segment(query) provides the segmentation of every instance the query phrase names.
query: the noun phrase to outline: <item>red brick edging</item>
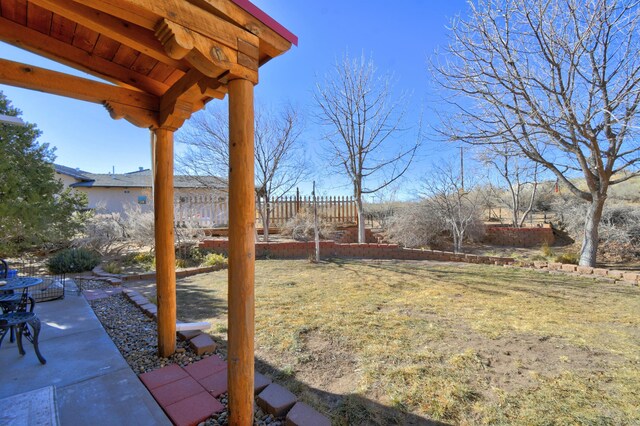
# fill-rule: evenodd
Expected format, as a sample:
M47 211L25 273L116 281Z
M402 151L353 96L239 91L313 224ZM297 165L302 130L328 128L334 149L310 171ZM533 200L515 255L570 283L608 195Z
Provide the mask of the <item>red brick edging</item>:
M429 260L462 262L482 264L492 264L501 265L514 263L514 259L505 257L483 256L432 250L411 249L403 248L396 244L358 243L339 243L332 241L320 241L320 248L321 258L348 258L400 260ZM315 255L315 242L257 242L255 246L257 258L298 259L306 259ZM223 254L228 255L228 240L222 240L206 239L201 242L199 247Z

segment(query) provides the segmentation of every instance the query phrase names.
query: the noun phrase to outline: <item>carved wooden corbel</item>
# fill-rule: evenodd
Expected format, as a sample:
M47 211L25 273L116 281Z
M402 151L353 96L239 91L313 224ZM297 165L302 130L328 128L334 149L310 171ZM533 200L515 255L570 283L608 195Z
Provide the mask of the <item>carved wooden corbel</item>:
M156 112L119 103L108 101L103 104L109 113L112 119L119 119L123 118L137 127L154 129L159 127L158 119L158 115Z

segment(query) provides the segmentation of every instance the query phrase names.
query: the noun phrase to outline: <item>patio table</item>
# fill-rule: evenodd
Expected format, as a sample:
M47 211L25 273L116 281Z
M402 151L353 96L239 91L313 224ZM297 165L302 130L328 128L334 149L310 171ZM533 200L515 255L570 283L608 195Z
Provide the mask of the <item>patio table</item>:
M0 278L0 292L5 292L0 297L0 303L5 299L2 308L7 311L0 315L0 345L8 332L17 329L17 342L20 355L26 354L22 345L22 336L26 337L33 345L36 354L39 360L43 364L47 363L40 353L38 345L38 336L40 332L41 325L38 317L33 311L35 304L35 300L29 296L28 288L41 284L43 280L39 278L30 277ZM17 299L15 291L22 290L22 294ZM28 313L27 311L27 303L32 304Z

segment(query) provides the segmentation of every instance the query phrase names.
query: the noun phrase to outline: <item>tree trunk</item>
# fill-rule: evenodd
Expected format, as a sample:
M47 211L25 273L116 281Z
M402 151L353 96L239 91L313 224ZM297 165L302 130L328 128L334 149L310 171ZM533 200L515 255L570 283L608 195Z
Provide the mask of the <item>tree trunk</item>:
M601 218L606 197L600 196L594 196L592 201L589 205L586 212L583 239L579 263L578 265L596 267L596 257L599 238L599 225Z
M356 204L358 223L358 243L366 243L365 222L364 212L363 207L362 200L361 196L356 196Z

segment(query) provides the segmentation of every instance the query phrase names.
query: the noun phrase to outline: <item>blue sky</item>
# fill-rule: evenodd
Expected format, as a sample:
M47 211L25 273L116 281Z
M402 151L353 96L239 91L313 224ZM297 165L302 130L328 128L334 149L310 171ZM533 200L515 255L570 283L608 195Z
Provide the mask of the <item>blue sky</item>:
M260 83L256 88L256 101L263 104L277 105L290 102L305 112L307 126L303 137L310 157L314 157L321 133L311 118L314 107L312 95L316 81L330 71L332 64L347 51L352 55L372 55L380 73L392 73L396 92L409 94L407 124L415 129L420 111L424 109L424 121L433 124L434 117L425 106L432 99L427 68L429 57L447 42L447 26L453 17L464 12L467 7L465 0L403 0L396 2L377 0L359 1L327 0L319 2L283 0L254 0L255 4L273 17L299 37L299 46L263 66L260 73ZM120 173L135 170L139 167L150 167L149 130L137 128L123 120L112 120L103 106L1 85L0 88L23 113L23 119L37 124L44 133L40 140L56 147L57 163L94 172L110 172L113 166ZM412 168L410 178L422 175L430 161L457 155L456 148L427 141L422 148L421 157ZM67 72L66 68L0 42L0 57ZM334 187L344 194L349 193L340 180L318 175L323 192L331 192ZM324 169L319 159L317 169Z

